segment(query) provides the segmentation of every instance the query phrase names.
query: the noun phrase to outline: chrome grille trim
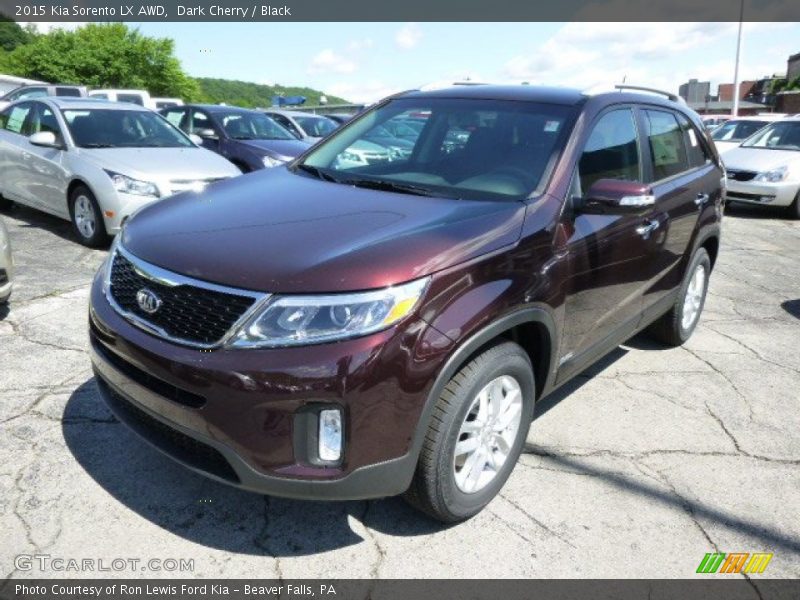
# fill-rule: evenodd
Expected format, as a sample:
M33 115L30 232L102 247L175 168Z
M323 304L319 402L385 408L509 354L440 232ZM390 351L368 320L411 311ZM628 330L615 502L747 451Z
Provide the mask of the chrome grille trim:
M169 271L140 259L123 248L121 243L115 243L108 257L108 264L104 278L104 295L113 309L130 323L154 336L176 344L207 350L223 347L248 319L265 305L271 297L270 293L259 292L215 284ZM216 292L253 298L254 302L229 329L222 338L212 343L202 343L173 336L147 320L122 308L114 299L111 288L111 276L114 260L118 253L132 264L137 274L156 283L171 287L185 285Z

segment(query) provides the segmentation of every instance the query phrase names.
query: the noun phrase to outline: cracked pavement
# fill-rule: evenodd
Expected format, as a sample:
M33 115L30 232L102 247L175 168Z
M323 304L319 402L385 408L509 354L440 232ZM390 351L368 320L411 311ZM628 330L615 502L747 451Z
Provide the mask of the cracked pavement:
M217 484L182 468L147 446L113 418L95 394L86 347L86 313L89 281L106 252L85 249L71 239L68 223L19 207L3 215L9 227L18 274L10 310L0 309L0 526L6 542L0 546L2 576L77 577L79 572L15 571L16 554L44 554L66 558L194 559L194 571L182 576L260 578L591 577L690 578L706 552L774 552L765 574L751 577L800 578L800 272L800 223L757 209L733 208L725 218L723 243L700 326L685 348L664 349L641 335L618 349L539 405L523 456L500 496L481 514L466 523L446 528L417 514L398 499L363 502L315 503L264 497ZM147 572L151 577L172 576L167 572Z

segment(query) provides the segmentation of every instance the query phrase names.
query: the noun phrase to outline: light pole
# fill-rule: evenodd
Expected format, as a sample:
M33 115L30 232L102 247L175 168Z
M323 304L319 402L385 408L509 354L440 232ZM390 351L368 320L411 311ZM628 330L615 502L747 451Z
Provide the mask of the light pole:
M744 0L741 0L736 52L735 67L733 93L733 104L732 115L734 118L738 116L739 106L740 85L739 78L739 70L740 56L742 37L743 18L744 4Z

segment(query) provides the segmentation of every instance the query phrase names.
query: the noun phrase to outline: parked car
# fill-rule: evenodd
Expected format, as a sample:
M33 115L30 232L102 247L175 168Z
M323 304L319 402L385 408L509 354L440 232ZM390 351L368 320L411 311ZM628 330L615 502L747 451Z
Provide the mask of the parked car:
M0 98L0 109L4 108L13 102L21 100L45 97L49 96L64 97L87 97L87 91L85 87L72 85L60 84L52 85L25 85L15 88Z
M129 220L91 286L90 348L100 394L117 417L166 454L213 479L271 495L313 499L377 498L404 493L411 503L442 521L460 521L480 511L502 488L524 446L536 400L545 397L634 334L647 327L666 344L681 345L698 324L718 248L724 188L722 163L696 115L682 104L654 95L615 92L592 96L561 88L475 86L399 94L318 144L291 167L271 169L221 183L199 196L181 196L144 208ZM429 110L428 124L405 159L336 169L338 157L391 117ZM460 151L446 153L441 140L470 111L480 124Z
M720 154L724 154L731 149L739 146L741 142L748 138L757 131L769 123L785 117L785 115L777 116L766 116L742 117L730 120L713 129L710 133L711 137L714 141L717 149Z
M292 134L269 117L258 111L235 107L215 105L189 105L161 111L167 120L187 133L194 134L201 138L203 147L218 153L228 159L244 173L260 169L282 165L304 152L310 146L309 142L299 140Z
M13 263L10 239L8 231L2 218L0 218L0 304L4 304L8 302L12 293L13 281Z
M336 114L327 114L324 116L335 122L340 126L346 123L354 118L355 114L334 113Z
M183 99L177 98L167 98L154 97L152 100L157 110L161 110L165 109L184 105Z
M735 148L727 152L724 157L727 175L728 201L784 207L792 218L800 219L800 118L793 117L771 123L758 131Z
M88 92L88 96L95 99L136 104L143 107L154 110L158 108L156 103L147 91L143 90L123 89L97 89Z
M718 126L726 122L732 118L732 115L728 114L729 115L703 115L701 119L704 126L707 130L712 130Z
M0 113L0 194L6 199L26 205L71 221L78 239L85 245L96 246L104 244L108 235L116 234L124 220L142 206L183 190L198 190L209 183L239 174L232 164L211 152L197 147L191 139L156 113L131 104L113 103L89 99L42 98L14 103Z
M311 143L315 143L338 128L338 124L327 117L306 112L274 109L267 109L262 111L300 139L304 140Z

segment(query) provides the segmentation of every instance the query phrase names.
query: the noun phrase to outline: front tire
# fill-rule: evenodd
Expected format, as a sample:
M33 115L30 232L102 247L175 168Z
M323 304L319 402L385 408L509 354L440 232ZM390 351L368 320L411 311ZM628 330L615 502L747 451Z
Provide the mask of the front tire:
M74 232L81 244L90 247L99 247L108 244L108 237L102 215L94 194L86 186L80 185L75 188L70 196L70 214Z
M659 341L669 346L677 347L683 344L690 338L696 327L703 309L708 287L708 283L711 270L711 263L707 251L703 248L699 248L695 253L690 262L686 272L675 303L669 312L651 325L648 332Z
M527 353L514 342L502 342L479 355L462 368L449 382L436 403L426 435L414 478L405 498L411 505L440 521L450 523L464 520L480 512L498 493L508 478L520 455L533 414L535 391L533 370Z
M800 220L800 191L799 191L792 204L787 208L788 216L793 219Z

